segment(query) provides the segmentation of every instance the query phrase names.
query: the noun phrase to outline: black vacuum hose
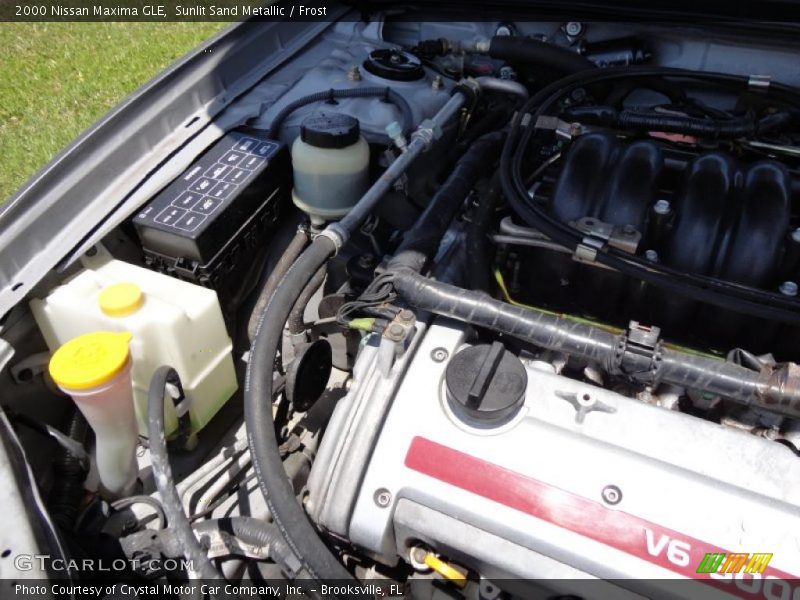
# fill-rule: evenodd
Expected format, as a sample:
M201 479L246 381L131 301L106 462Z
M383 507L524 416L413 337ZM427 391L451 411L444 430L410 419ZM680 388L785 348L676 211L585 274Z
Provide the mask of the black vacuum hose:
M306 329L304 317L305 310L311 299L323 284L327 273L326 266L321 266L303 290L294 305L287 321L287 327L289 334L294 335L302 334Z
M318 236L286 273L268 303L258 323L248 365L245 386L245 419L251 455L259 483L274 521L287 543L310 577L319 581L352 580L351 576L320 538L296 497L294 489L286 474L280 456L272 412L272 379L274 359L282 337L284 326L298 298L317 272L335 252L335 244L327 236Z
M302 107L316 102L333 101L337 99L352 98L382 97L396 106L401 113L403 132L408 134L413 126L414 119L412 109L403 96L388 87L372 87L366 88L332 89L308 95L293 101L276 114L270 126L269 135L270 139L278 139L283 122L293 112Z
M764 134L789 124L792 120L791 113L784 111L768 115L758 120L752 114L725 119L668 114L632 109L617 110L610 106L587 106L570 109L565 112L565 119L571 122L576 121L583 124L613 127L625 130L656 131L700 136L713 139L733 139Z
M492 280L490 275L492 268L490 257L490 248L488 242L488 233L490 226L493 222L493 214L501 196L501 186L499 176L497 172L492 178L486 191L479 200L467 229L466 249L467 255L467 263L470 267L467 274L470 289L490 293Z
M68 531L72 529L77 519L79 508L84 492L84 483L87 473L84 458L62 447L60 457L54 462L54 484L49 497L49 509L55 523L60 527ZM88 430L88 423L80 410L76 409L70 419L66 435L71 439L81 444L85 442Z
M174 531L185 557L192 563L192 568L202 579L215 580L223 578L208 558L207 553L195 536L191 523L184 512L182 502L176 488L168 458L166 436L164 424L164 399L167 382L180 386L180 380L175 370L168 366L162 366L156 370L151 380L148 397L148 431L153 474L167 520L169 528Z
M405 266L420 272L435 255L446 231L450 226L457 212L478 180L493 168L499 155L505 136L504 132L492 132L477 139L459 160L450 175L437 191L426 208L411 228L405 232L402 242L390 263L390 268Z
M260 292L250 316L247 327L248 340L252 343L259 318L274 292L278 284L290 267L309 243L309 237L306 229L300 228L296 233L270 273L266 282Z
M526 37L506 36L495 36L491 39L488 53L492 58L501 59L513 64L523 64L537 67L536 76L543 82L553 81L563 76L598 68L593 62L574 51L554 44Z

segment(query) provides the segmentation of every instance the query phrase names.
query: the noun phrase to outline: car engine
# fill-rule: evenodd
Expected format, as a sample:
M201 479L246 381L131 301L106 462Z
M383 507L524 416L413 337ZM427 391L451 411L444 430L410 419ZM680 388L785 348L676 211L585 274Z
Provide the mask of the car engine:
M792 43L732 29L645 23L536 21L459 23L379 14L336 22L232 103L213 124L154 169L126 217L67 265L35 286L2 332L16 353L3 372L4 420L27 455L41 505L66 557L124 562L117 579L142 584L213 580L207 596L250 595L264 581L296 582L311 597L374 597L375 590L415 598L685 598L701 592L716 597L800 599L800 141L800 77ZM77 567L69 577L92 582L94 575ZM703 570L711 554L729 561Z

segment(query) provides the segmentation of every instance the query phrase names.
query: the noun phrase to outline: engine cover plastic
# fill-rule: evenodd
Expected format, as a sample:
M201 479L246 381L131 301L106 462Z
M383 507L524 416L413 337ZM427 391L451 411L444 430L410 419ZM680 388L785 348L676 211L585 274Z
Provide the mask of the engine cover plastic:
M480 429L465 424L449 410L443 378L449 361L465 343L465 331L460 325L440 319L425 332L403 374L393 373L399 384L392 399L383 398L387 378L362 376L371 372L360 358L350 396L368 393L377 405L391 404L371 452L358 455L355 422L366 419L379 424L381 419L345 399L338 408L349 415L336 415L319 453L320 467L328 473L358 456L371 456L359 465L361 476L349 478L353 489L323 494L312 484L311 508L326 526L388 562L407 556L409 547L420 542L492 579L638 578L614 582L638 593L671 594L662 579L677 577L706 579L696 584L740 593L741 577L697 575L696 570L706 552L772 552L773 558L763 576L773 586L794 586L800 557L795 534L800 528L800 463L787 447L680 413L641 403L610 391L557 375L549 363L526 361L528 383L524 407L511 423ZM753 597L762 597L759 584ZM352 493L355 502L342 501Z

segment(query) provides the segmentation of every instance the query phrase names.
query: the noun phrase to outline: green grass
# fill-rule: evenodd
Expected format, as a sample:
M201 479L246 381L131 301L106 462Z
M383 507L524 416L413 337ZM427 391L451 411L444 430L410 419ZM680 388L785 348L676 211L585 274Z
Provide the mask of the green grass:
M7 199L35 172L60 150L122 99L176 59L223 27L224 23L185 22L181 23L4 23L0 25L0 165L0 203Z

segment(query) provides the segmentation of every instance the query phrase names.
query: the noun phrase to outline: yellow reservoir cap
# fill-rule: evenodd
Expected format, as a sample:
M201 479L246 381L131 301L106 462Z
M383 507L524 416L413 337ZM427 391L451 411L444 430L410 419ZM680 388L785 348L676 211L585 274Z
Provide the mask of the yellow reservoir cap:
M129 315L137 311L144 304L144 295L141 289L136 285L132 283L118 283L107 286L101 290L98 300L102 312L109 316L116 317L120 317Z
M129 358L129 344L133 335L128 332L94 332L77 337L62 345L53 355L49 364L49 371L54 381L63 388L78 390L88 389L108 382L123 370Z

